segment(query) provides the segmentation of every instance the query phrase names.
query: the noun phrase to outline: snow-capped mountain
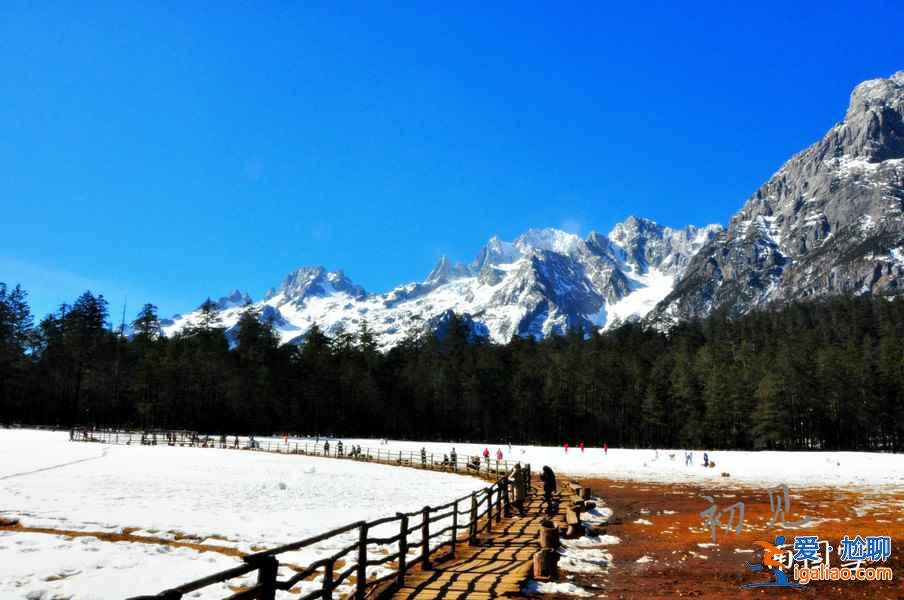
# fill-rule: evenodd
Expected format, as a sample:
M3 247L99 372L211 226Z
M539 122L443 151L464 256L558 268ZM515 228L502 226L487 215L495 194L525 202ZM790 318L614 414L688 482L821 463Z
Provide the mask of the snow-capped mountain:
M846 115L822 139L786 162L746 203L732 219L725 235L715 238L693 256L681 280L651 316L652 320L670 321L705 316L720 309L735 317L770 303L818 297L833 294L864 294L887 295L901 292L904 281L904 70L889 78L864 81L853 90Z
M557 229L530 230L509 243L493 236L468 265L442 257L423 282L400 285L387 293L369 294L339 271L328 271L322 267L300 268L253 306L276 326L283 342L298 341L314 322L330 334L356 330L365 320L384 349L423 331L442 331L453 312L464 317L473 334L504 343L516 336L544 337L577 328L587 331L645 317L658 325L709 314L718 309L735 316L772 303L835 294L895 294L904 289L904 71L887 78L867 81L854 88L846 116L819 141L785 163L744 205L725 230L718 225L672 229L632 216L605 235L594 232L585 239ZM250 298L237 291L217 301L223 325L232 329ZM199 316L197 312L163 321L165 334L173 335Z
M454 263L443 255L423 282L400 285L387 293L369 294L340 271L328 271L322 267L303 267L287 275L279 287L269 290L261 301L253 304L248 296L237 291L217 302L223 327L233 328L246 304L250 304L275 325L284 343L299 341L314 323L329 334L356 331L365 320L385 350L408 336L443 328L452 312L465 317L472 332L503 343L518 335L540 338L578 328L584 331L606 328L623 321L642 318L671 291L675 279L681 276L696 252L723 231L720 225L671 229L645 219L632 217L614 227L608 236L593 232L586 239L557 229L531 229L509 243L493 236L470 264ZM199 311L184 316L178 315L164 322L164 334L173 335L198 318Z

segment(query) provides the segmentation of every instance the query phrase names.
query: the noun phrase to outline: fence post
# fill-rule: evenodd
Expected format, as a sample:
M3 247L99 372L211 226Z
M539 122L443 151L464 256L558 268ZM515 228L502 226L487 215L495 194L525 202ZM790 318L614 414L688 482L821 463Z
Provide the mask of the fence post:
M456 557L455 556L456 550L456 546L458 531L458 500L456 500L453 505L452 526L451 553L452 558Z
M430 508L429 506L425 506L422 511L422 529L421 533L422 539L422 569L427 570L431 569L431 564L429 558L430 554L429 545L429 528Z
M260 587L260 592L259 596L260 600L275 600L276 586L278 567L278 559L273 556L268 556L263 558L258 571L258 577L257 582Z
M487 508L486 525L485 530L489 533L492 529L493 509L492 496L492 487L487 489Z
M332 600L333 581L334 561L330 560L324 567L324 571L322 587L322 598L325 600Z
M499 481L497 481L496 488L496 521L498 524L501 520L502 514L502 483Z
M469 545L476 545L476 535L478 506L476 496L476 492L472 492L471 497L471 503L469 527Z
M509 494L509 481L507 475L501 479L503 490L503 507L506 517L512 516L511 515L510 501Z
M407 556L408 546L407 542L408 528L408 515L401 515L401 519L399 545L398 571L397 582L398 587L404 587L405 581L405 573L407 569Z
M359 526L359 537L358 558L357 573L356 600L364 600L366 588L367 545L368 525L365 521Z

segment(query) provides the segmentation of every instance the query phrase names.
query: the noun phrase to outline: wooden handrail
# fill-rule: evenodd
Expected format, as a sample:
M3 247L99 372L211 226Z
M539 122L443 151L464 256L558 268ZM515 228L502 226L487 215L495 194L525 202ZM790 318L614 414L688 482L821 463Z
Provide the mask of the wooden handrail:
M404 586L406 572L419 563L429 570L431 553L449 545L451 556L455 556L460 531L468 531L463 540L475 545L478 531L490 531L495 516L497 523L509 508L512 470L506 462L496 461L494 470L490 460L481 461L487 468L470 469L470 460L437 463L431 453L426 461L424 455L407 452L407 465L419 468L467 473L493 480L491 485L442 505L368 521L359 521L301 540L244 556L243 564L153 595L134 597L129 600L180 600L188 593L258 571L257 581L254 585L232 595L229 600L249 599L274 600L276 590L287 590L321 570L321 588L305 595L299 600L331 599L335 589L355 573L355 600L364 600L369 586L395 579L398 586ZM84 433L79 430L79 435L73 435L73 440L117 444L130 444L137 439L149 444L185 444L199 446L229 448L230 444L191 432L98 430ZM336 444L328 451L316 447L282 444L273 445L268 439L265 450L260 444L246 449L278 453L292 453L405 466L405 455L401 450L396 454L380 449L362 448L360 453L340 452ZM357 530L356 541L327 557L315 561L286 580L278 580L279 555L308 547L331 538ZM367 582L367 567L381 565L397 559L397 571ZM367 549L369 544L385 545L398 542L399 552L368 560ZM376 527L398 522L398 534L386 537L369 537ZM524 465L522 496L526 497L530 489L530 465ZM413 539L421 551L414 559L409 558L410 536L420 530L420 536ZM352 553L356 554L355 561L337 574L336 563ZM432 531L431 525L450 518L452 524ZM468 518L463 524L459 516Z

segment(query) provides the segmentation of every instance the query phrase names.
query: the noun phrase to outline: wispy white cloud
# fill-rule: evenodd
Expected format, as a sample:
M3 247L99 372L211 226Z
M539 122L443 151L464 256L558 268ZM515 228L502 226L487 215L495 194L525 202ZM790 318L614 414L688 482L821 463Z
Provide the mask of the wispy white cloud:
M562 220L559 227L564 231L578 235L583 235L585 226L583 219L574 216L570 217L567 217Z

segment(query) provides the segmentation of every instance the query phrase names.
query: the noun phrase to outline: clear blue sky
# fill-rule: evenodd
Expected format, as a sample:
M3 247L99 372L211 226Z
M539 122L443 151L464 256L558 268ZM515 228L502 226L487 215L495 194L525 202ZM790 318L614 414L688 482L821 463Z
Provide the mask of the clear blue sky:
M854 84L904 68L904 2L759 2L728 9L725 3L654 3L604 9L603 3L269 2L216 3L176 2L43 3L6 1L0 7L0 196L1 208L0 281L21 282L30 292L39 316L88 287L106 294L116 315L128 293L129 313L151 300L167 315L239 287L257 298L295 266L319 264L341 269L372 292L425 276L441 253L469 261L493 233L509 239L530 227L559 226L586 235L637 213L671 226L725 221L788 156L813 142L842 117Z

